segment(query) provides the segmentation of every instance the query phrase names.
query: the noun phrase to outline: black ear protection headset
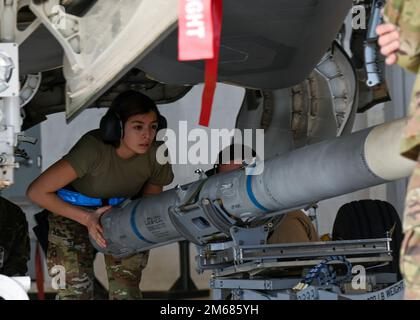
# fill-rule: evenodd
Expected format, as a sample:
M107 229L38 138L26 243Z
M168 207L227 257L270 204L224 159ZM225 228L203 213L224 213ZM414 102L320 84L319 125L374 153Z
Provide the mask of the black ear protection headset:
M118 145L124 134L124 127L121 118L118 113L110 108L105 115L101 118L100 123L100 131L102 139L105 143L116 145Z
M124 136L124 125L122 120L119 114L111 107L107 112L102 118L100 122L100 131L102 139L105 143L111 144L118 147L119 142ZM167 129L167 121L165 117L163 117L158 111L158 123L157 132L161 129Z

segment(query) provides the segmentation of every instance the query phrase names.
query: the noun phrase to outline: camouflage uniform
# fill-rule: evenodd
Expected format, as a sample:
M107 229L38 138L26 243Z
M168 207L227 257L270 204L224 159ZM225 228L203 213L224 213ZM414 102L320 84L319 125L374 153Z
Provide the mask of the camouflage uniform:
M49 229L47 259L48 267L51 277L58 277L57 273L62 266L65 271L65 287L58 290L57 299L78 299L83 300L94 299L94 278L93 263L95 255L95 251L90 242L86 227L71 220L57 215L50 214L49 219ZM139 287L142 271L145 267L147 263L149 251L126 258L118 260L110 256L105 255L105 260L109 285L109 299L122 300L128 300L141 299L142 297ZM60 287L59 280L57 285Z
M30 247L28 229L28 224L24 212L16 205L2 197L0 197L0 273L9 276L22 276L26 274L27 270L27 265L30 255Z
M173 172L170 164L160 165L155 157L159 144L154 142L147 153L127 159L119 157L114 146L103 141L101 131L98 129L87 132L62 159L68 163L75 171L77 178L64 188L94 198L106 199L113 198L131 198L141 196L141 192L147 184L162 186L170 184L173 179ZM49 215L49 247L47 255L50 273L55 273L51 269L55 265L64 267L66 272L66 288L59 289L58 298L67 299L94 299L97 295L94 289L96 282L93 274L94 250L90 242L87 228L73 221L58 215ZM142 271L146 265L148 258L148 251L120 260L105 256L109 286L109 299L140 299L141 295L139 287ZM84 210L89 211L94 208L85 206ZM57 275L52 281L63 279Z
M149 255L149 251L137 254L125 259L117 259L110 255L105 255L105 260L109 284L109 297L114 300L137 299L143 299L142 294L139 289L139 285L141 278L142 270L146 267Z
M404 276L406 287L405 299L420 299L420 160L419 156L420 140L420 0L388 0L385 8L384 17L387 22L397 25L400 32L400 49L398 53L398 64L408 70L417 74L410 105L410 116L401 146L401 154L418 162L412 175L408 186L404 216L403 228L405 233L405 237L401 249L401 270Z

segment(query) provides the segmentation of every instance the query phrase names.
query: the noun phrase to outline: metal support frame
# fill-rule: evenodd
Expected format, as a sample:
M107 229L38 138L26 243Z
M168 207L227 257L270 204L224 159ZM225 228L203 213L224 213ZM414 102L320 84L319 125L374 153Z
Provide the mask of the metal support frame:
M372 3L371 14L368 27L364 48L365 61L367 77L366 84L370 87L376 86L380 84L384 81L384 76L383 72L384 66L384 61L380 54L379 49L377 42L378 37L376 33L376 27L380 24L382 20L381 15L381 11L385 3L385 0L373 0Z
M351 240L322 242L260 245L239 245L233 242L221 248L209 246L202 248L198 257L198 264L202 271L208 269L213 269L216 275L221 276L241 272L257 272L267 267L278 267L307 266L314 265L322 261L323 258L334 255L342 255L347 257L350 262L387 262L392 260L391 252L389 244L391 238L383 238L381 239Z
M12 75L10 79L10 85L11 91L2 94L0 105L0 188L6 187L12 184L14 179L14 169L19 165L15 162L14 149L17 145L18 139L18 135L21 130L22 121L20 111L19 86L18 54L16 40L17 8L17 0L2 0L0 3L0 50L3 51L8 48L15 53L9 55L12 60L14 65L12 71Z
M81 54L81 47L80 43L81 37L80 22L80 18L66 13L59 0L51 0L47 2L37 4L32 1L30 4L30 8L32 11L48 30L57 40L63 48L70 65L70 68L75 72L77 72L84 68L84 63Z
M323 261L325 257L336 255L342 255L353 264L369 265L392 261L389 238L360 240L267 245L247 245L239 246L232 242L230 246L213 246L213 252L201 253L200 257L202 266L207 263L207 268L214 270L209 284L213 291L213 298L217 300L231 299L236 300L246 300L250 299L263 300L340 300L401 299L403 292L403 285L402 281L397 282L397 275L370 272L366 277L369 286L365 289L359 291L351 289L351 284L345 276L336 276L340 285L330 284L321 286L312 285L302 290L294 290L295 286L302 281L304 269L317 265ZM212 261L217 257L221 260L225 259L225 266L210 263L206 260L213 254ZM331 260L332 265L340 262ZM291 270L298 270L291 274ZM209 246L206 250L212 250Z

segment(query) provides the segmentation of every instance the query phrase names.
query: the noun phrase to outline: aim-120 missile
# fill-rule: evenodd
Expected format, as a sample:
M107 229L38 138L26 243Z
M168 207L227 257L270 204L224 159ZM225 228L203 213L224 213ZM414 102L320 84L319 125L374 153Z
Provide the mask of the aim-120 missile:
M395 121L294 150L265 161L262 173L258 175L247 175L245 169L222 173L168 190L160 194L141 198L127 203L122 208L113 208L102 216L101 220L107 245L105 249L101 248L91 239L94 246L101 252L121 257L185 239L199 245L204 245L210 242L223 242L230 238L230 231L233 226L242 226L251 220L255 221L262 220L300 208L319 201L409 176L416 163L399 156L399 147L406 119Z

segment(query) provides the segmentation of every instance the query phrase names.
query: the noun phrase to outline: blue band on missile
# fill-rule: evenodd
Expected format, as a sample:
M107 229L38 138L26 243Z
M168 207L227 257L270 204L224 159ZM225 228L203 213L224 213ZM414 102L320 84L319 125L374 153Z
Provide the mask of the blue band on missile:
M130 221L131 226L132 230L137 237L141 240L150 244L156 244L156 242L153 242L146 239L142 236L136 225L136 220L135 218L137 206L139 205L140 201L136 204L136 205L131 212Z
M269 210L266 208L261 204L258 201L253 193L252 188L252 175L247 175L246 182L247 193L249 198L254 205L260 210L268 212Z

